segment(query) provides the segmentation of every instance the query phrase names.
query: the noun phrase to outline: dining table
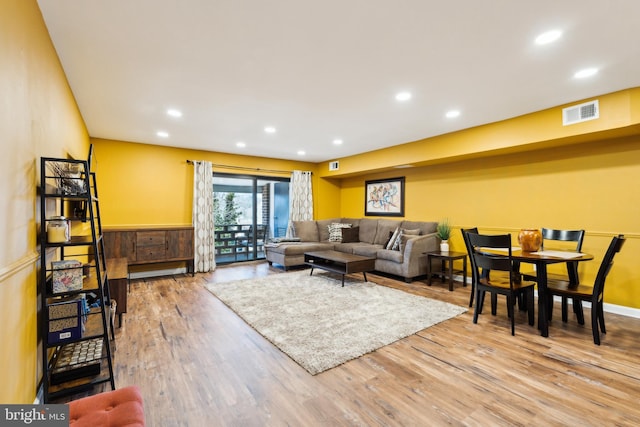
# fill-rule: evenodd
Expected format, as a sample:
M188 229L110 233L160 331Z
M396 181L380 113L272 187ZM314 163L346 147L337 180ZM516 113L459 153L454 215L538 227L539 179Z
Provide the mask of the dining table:
M511 252L512 259L514 262L514 272L519 274L519 267L520 263L526 263L535 265L538 289L538 327L543 337L548 337L549 333L549 319L547 299L547 266L551 264L589 261L594 259L593 255L586 253L572 251L558 250L523 251L520 247L512 247ZM507 256L507 252L501 249L481 248L485 251L498 255L503 255ZM578 277L570 277L571 282L577 284Z

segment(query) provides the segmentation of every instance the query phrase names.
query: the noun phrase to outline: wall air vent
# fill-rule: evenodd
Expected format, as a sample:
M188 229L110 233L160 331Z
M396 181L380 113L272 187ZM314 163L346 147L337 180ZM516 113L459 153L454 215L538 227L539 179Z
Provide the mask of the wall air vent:
M569 107L563 109L563 125L565 126L599 118L599 107L598 100L597 100Z
M339 169L339 161L333 161L329 163L329 170L331 171L335 171Z

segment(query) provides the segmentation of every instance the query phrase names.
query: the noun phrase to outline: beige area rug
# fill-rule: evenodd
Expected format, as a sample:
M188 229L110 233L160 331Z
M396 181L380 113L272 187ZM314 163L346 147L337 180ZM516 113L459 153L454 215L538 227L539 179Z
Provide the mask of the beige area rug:
M340 276L315 270L312 276L306 271L276 274L261 278L224 283L207 283L206 287L257 331L313 375L334 367L465 312L466 308L355 279L345 278L345 286L341 287Z

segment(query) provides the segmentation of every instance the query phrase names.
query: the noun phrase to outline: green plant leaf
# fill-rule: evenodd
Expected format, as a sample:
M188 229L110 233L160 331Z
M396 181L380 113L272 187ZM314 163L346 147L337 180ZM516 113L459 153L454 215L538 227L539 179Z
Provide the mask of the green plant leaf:
M448 218L444 220L440 221L437 226L436 232L438 236L441 240L447 240L450 238L451 232L451 227Z

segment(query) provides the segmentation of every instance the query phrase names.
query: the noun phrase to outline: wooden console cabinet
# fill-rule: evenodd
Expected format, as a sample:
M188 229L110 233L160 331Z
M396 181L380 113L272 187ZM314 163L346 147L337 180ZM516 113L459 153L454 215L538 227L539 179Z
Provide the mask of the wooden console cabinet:
M181 261L187 262L187 270L194 274L194 230L192 226L159 227L103 227L103 234L106 258L127 258L128 265L137 265Z

